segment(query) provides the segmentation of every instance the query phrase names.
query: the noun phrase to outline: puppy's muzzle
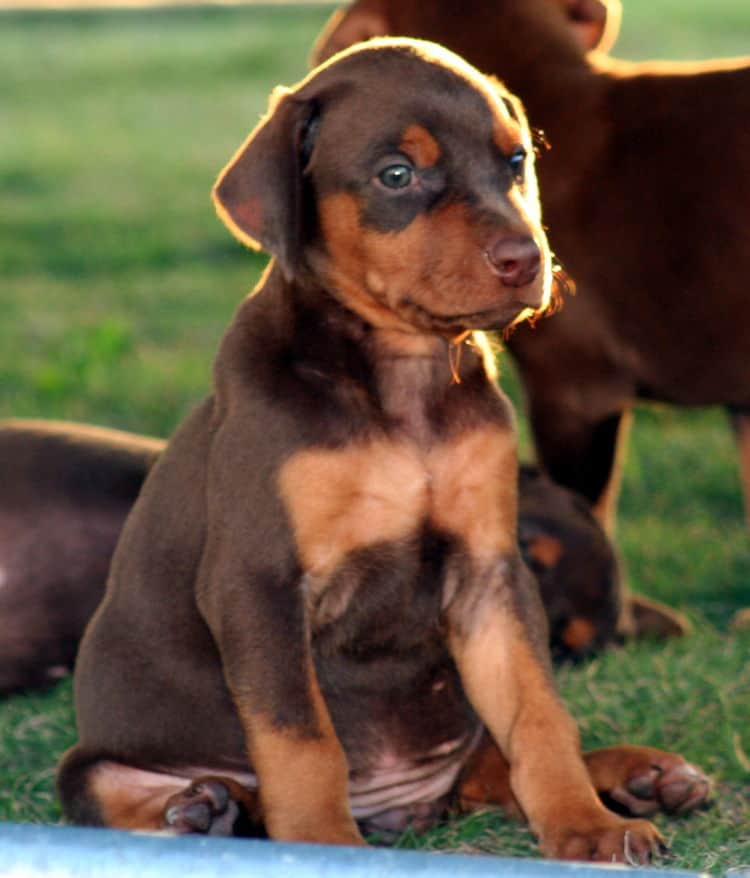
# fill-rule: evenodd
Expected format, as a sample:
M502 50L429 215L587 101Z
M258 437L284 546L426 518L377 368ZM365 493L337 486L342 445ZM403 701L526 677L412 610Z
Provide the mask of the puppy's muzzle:
M541 254L538 246L532 238L527 236L498 236L489 243L485 251L485 255L493 272L499 277L503 285L516 288L529 285L535 280L539 273L541 265Z

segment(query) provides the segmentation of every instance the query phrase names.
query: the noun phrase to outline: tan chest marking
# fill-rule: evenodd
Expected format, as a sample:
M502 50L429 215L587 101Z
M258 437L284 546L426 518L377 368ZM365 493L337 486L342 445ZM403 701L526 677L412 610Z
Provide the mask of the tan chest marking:
M464 434L452 443L441 446L430 454L430 466L433 477L434 491L432 500L431 521L440 530L457 535L462 539L472 557L482 562L507 553L516 546L517 489L517 461L515 436L512 430L489 425Z
M395 541L412 534L425 513L429 491L428 475L419 455L408 446L385 441L374 441L338 449L313 449L302 451L290 458L282 468L279 478L281 493L290 516L303 568L314 577L327 577L337 568L344 557L355 550L380 541Z
M289 513L303 569L316 579L326 579L352 551L383 541L396 541L414 536L426 523L461 538L470 555L480 560L507 553L515 544L516 492L515 438L510 430L484 425L449 442L424 450L414 443L383 439L336 449L307 449L291 457L280 470L279 481L281 494Z

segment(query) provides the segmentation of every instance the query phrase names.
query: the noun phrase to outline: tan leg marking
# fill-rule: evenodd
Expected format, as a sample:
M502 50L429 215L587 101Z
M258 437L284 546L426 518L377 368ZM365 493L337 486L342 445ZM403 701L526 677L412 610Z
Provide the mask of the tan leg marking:
M678 755L646 747L622 745L588 752L583 757L592 784L597 792L617 802L635 816L647 816L661 811L683 814L704 806L711 794L711 784L708 778ZM509 764L495 743L486 735L463 770L457 789L457 803L462 810L471 811L488 805L501 807L508 816L522 819L523 815L511 788Z
M598 805L581 760L577 729L560 702L545 670L533 654L517 621L506 610L487 607L467 636L450 639L450 645L457 662L465 690L500 748L511 764L511 784L533 829L541 836L556 822L555 807L565 801L565 809L597 809ZM554 750L549 747L552 729L555 736Z
M364 844L351 814L348 799L348 763L335 732L314 673L310 668L310 691L318 721L319 734L315 737L303 736L291 728L278 729L264 716L239 707L240 718L246 733L251 763L258 776L259 794L267 832L271 838L278 840L357 845Z
M160 830L165 828L164 813L166 802L172 796L184 790L192 781L191 777L144 770L112 762L102 762L91 770L88 781L89 791L97 801L103 823L108 827L130 830Z
M632 411L628 409L623 412L617 432L616 447L609 480L602 493L593 506L593 513L608 536L614 537L616 525L617 508L628 441L633 419Z
M517 819L523 819L523 814L513 793L510 782L510 766L495 742L486 734L464 769L457 790L457 804L462 811L469 812L488 806L501 807L507 816Z
M449 643L461 675L466 693L511 766L510 786L546 855L567 858L624 858L624 832L631 832L637 856L645 856L660 837L655 829L643 821L627 823L607 810L597 798L581 755L577 728L556 695L546 670L534 654L518 621L501 607L485 607L468 633L449 635Z

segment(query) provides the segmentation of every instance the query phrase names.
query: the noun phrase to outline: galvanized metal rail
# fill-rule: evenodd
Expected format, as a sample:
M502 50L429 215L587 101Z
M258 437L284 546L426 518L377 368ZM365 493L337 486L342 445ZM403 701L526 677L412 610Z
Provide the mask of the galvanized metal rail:
M105 830L22 824L0 823L0 878L127 878L264 878L491 878L613 878L613 871L622 871L625 867L440 853L416 852L377 848L355 848L190 836L176 837ZM645 868L633 870L638 878L707 878L696 873L663 869ZM750 878L748 873L731 878Z

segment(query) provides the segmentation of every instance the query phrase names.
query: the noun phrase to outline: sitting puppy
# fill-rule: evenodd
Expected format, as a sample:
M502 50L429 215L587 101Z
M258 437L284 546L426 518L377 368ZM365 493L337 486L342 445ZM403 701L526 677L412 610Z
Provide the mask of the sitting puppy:
M678 757L638 748L615 748L582 758L576 728L552 687L542 606L516 542L516 455L512 411L488 374L474 330L503 328L546 305L551 283L549 251L541 225L528 129L518 102L438 45L387 39L338 55L294 89L276 93L270 112L222 173L213 192L220 216L241 240L266 247L275 257L258 288L240 307L216 359L214 392L184 423L152 469L118 543L105 595L81 643L75 685L79 740L60 765L58 784L66 816L75 823L235 835L262 827L272 839L362 845L357 820L376 830L428 825L450 802L517 804L551 857L645 860L661 839L649 821L625 819L604 808L596 794L638 790L653 805L687 810L706 797L707 781Z
M164 441L121 431L68 422L15 420L0 423L0 582L0 694L50 685L71 671L83 630L101 599L114 547L148 472L166 445ZM550 640L555 658L579 658L616 641L631 630L623 616L620 581L612 547L585 503L532 468L524 465L519 474L518 540L524 560L537 578L550 629Z

